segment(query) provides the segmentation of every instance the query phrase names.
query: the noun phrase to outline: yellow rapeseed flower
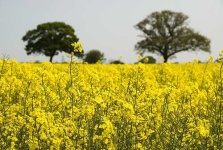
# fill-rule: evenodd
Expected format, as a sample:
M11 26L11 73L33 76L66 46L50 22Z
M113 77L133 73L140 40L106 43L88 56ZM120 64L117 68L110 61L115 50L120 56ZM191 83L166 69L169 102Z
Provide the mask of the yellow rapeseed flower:
M221 64L216 63L210 64L187 63L183 64L132 65L103 65L99 64L95 65L82 64L78 65L56 64L44 62L40 64L22 63L0 59L0 132L0 145L1 149L14 149L24 147L28 149L101 149L116 149L120 147L123 149L161 149L176 149L176 145L180 148L190 149L199 148L206 148L223 149L216 141L216 137L222 137L221 132L223 128L219 123L220 114L221 92ZM75 50L79 51L81 46L73 43ZM212 127L218 127L217 131Z
M74 52L82 52L83 48L82 50L82 46L81 42L77 41L79 42L75 42L71 44L73 46L74 50Z
M137 56L139 61L140 60L142 59L142 55L138 54L140 55Z
M147 56L144 60L145 63L149 62L149 58Z

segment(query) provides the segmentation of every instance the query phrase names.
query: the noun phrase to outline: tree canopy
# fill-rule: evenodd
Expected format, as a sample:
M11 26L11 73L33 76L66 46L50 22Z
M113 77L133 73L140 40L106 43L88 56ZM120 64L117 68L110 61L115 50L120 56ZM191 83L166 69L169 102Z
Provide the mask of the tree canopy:
M135 28L143 32L141 36L142 40L136 44L135 48L140 55L146 52L154 53L163 56L164 62L167 62L169 58L172 58L177 53L184 51L192 51L201 50L206 52L210 52L210 40L206 37L195 31L191 28L188 27L188 16L182 13L178 12L174 12L166 10L159 12L154 12L138 23Z
M97 61L101 61L105 60L104 55L103 53L98 50L90 50L90 51L86 53L84 57L84 61L90 64L93 64L99 62Z
M25 43L27 40L27 46L26 44L25 48L27 55L34 54L42 54L48 57L50 57L50 62L52 62L54 56L59 54L59 52L63 52L70 53L73 51L73 46L72 48L71 43L76 42L79 40L75 34L74 35L75 31L70 25L68 25L62 22L49 22L47 23L39 24L36 29L30 30L22 37L22 39ZM77 52L73 54L77 55L75 56L82 57L83 53Z

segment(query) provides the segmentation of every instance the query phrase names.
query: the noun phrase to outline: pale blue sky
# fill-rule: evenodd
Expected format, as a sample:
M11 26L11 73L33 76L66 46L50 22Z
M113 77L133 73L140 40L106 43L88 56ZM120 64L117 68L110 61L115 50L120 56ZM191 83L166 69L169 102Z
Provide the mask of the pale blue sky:
M35 28L38 24L55 21L62 21L72 26L76 31L75 33L82 43L85 51L86 52L93 49L97 49L104 53L108 63L108 61L118 59L121 54L125 63L133 63L137 61L137 55L134 49L135 44L141 39L137 36L142 33L134 28L134 26L148 15L154 11L169 10L181 12L189 16L189 26L195 30L208 37L211 41L211 48L212 54L216 59L220 51L223 47L223 0L62 0L0 0L0 58L5 54L20 61L29 61L33 60L48 61L49 57L29 55L28 57L24 49L26 43L21 40L27 31ZM194 57L204 61L210 55L201 51L197 53L193 52L187 53L176 54L177 58L170 60L172 62L178 61L179 62L193 61ZM63 53L54 58L54 61L61 61ZM160 56L152 55L159 61L161 58Z

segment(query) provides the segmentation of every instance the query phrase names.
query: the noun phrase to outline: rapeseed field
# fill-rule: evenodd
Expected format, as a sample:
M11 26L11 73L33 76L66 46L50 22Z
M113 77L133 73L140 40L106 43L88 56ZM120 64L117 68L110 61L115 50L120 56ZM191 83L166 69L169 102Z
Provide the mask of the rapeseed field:
M210 59L206 64L199 64L196 62L181 64L172 64L168 63L160 64L143 64L121 65L95 64L93 65L71 62L67 64L53 64L48 62L44 62L39 64L29 63L19 63L15 60L0 59L0 149L9 150L13 149L26 150L44 150L48 149L53 150L74 150L93 149L126 150L191 149L223 149L223 84L222 67L221 63L212 63Z

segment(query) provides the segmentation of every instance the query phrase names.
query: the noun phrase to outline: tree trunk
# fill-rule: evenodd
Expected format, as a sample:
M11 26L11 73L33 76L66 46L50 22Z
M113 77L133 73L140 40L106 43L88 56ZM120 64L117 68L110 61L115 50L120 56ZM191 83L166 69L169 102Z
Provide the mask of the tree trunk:
M54 56L54 55L51 55L50 58L49 62L50 60L51 64Z
M168 59L168 57L167 56L163 56L164 60L164 63L167 63Z
M167 62L169 57L168 55L168 51L167 44L164 49L163 57L164 61L165 64Z

